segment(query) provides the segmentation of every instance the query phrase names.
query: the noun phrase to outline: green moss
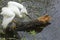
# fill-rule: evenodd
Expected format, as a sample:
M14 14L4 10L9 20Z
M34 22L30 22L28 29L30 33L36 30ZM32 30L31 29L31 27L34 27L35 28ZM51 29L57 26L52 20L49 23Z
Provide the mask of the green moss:
M30 34L35 35L36 35L36 31L34 30L33 30L29 32Z

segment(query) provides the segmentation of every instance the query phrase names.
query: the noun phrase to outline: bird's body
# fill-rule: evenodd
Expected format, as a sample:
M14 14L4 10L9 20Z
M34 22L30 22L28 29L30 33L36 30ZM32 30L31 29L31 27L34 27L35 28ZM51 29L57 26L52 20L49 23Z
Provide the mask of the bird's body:
M16 15L20 17L21 18L24 16L21 14L27 14L27 10L23 5L16 2L10 1L9 0L8 5L7 7L3 7L2 10L1 15L3 15L3 18L2 25L4 29L8 26L9 23L12 22L12 21ZM20 9L21 9L21 10L20 11Z
M13 13L21 18L22 16L20 11L22 11L17 8L18 7L12 6L8 6L9 9L13 12L15 12Z

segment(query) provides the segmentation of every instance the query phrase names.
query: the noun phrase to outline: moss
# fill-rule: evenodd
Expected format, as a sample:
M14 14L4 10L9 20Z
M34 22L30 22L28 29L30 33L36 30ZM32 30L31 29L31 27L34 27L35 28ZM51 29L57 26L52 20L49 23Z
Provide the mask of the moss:
M34 30L33 30L29 32L30 34L35 35L36 35L36 31Z

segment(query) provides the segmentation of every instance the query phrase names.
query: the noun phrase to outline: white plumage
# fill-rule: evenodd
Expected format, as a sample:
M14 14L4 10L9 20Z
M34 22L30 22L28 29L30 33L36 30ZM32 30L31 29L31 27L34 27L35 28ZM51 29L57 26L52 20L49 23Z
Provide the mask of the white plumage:
M19 12L23 14L24 13L28 14L27 11L26 7L25 7L21 4L13 1L9 1L8 3L8 7L14 6L18 8L19 9L21 9L21 12ZM14 9L13 8L13 10L14 10Z
M3 15L3 19L2 24L3 28L6 28L8 24L12 21L15 16L14 12L12 11L7 7L3 7L2 10L1 15Z
M7 28L8 25L13 19L16 15L20 17L21 18L22 18L24 13L27 14L27 10L26 9L23 5L13 1L9 1L8 4L8 6L7 7L3 7L2 10L1 15L3 15L3 18L2 25L4 29ZM19 10L20 9L22 10Z

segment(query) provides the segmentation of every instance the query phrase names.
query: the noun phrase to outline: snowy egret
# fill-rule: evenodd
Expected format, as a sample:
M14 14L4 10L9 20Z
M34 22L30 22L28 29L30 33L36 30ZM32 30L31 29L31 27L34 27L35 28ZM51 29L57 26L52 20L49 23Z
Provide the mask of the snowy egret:
M3 15L3 19L2 23L3 29L6 29L9 23L12 22L12 21L16 15L20 17L21 19L23 16L23 14L27 14L27 10L26 7L25 7L21 4L13 1L9 1L7 5L7 7L3 7L2 10L1 15ZM22 10L19 10L20 9Z

